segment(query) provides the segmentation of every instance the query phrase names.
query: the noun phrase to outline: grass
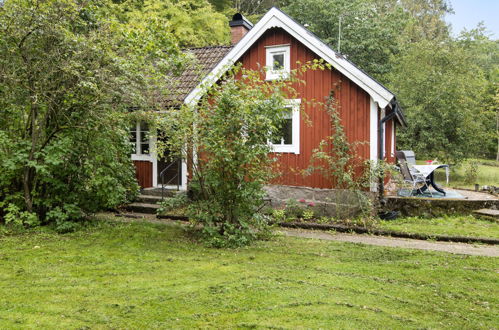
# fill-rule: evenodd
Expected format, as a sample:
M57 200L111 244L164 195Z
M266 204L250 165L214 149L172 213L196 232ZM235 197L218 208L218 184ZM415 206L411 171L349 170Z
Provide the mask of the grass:
M181 228L162 224L102 222L75 233L60 235L47 231L0 237L0 328L153 328L352 328L495 328L498 323L497 259L413 250L376 247L356 244L280 237L238 250L209 249L192 241Z
M479 164L478 167L478 174L476 182L472 183L465 183L465 177L466 165L464 164L460 166L451 166L450 178L448 187L452 187L461 188L474 189L474 184L476 183L481 186L485 185L492 186L490 185L499 186L499 163L494 160L488 160L478 159ZM439 169L436 173L436 178L437 182L444 185L445 179L445 170ZM422 162L418 161L418 165L419 164L425 165L426 164L423 160Z
M410 233L414 233L430 235L447 235L454 236L475 237L492 238L499 239L499 224L495 222L477 219L472 216L444 216L446 217L433 218L411 217L402 218L388 221L379 221L377 227L384 229Z

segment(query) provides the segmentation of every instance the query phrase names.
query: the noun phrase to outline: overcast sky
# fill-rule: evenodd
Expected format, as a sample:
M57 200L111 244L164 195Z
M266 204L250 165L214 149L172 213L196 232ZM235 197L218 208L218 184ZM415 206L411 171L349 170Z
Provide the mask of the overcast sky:
M499 38L499 0L450 0L452 6L454 10L455 14L446 16L446 20L453 25L453 32L456 36L464 28L469 30L477 26L478 22L483 21L488 30L492 33L495 39Z

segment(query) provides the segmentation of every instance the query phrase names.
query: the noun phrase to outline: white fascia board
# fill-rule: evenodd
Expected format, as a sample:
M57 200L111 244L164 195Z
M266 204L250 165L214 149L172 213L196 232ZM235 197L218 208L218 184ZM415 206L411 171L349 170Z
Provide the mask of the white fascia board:
M381 108L385 108L395 96L387 90L381 85L351 63L337 54L328 46L302 26L278 9L274 7L267 12L264 16L236 45L215 67L187 97L184 102L187 104L194 104L203 96L207 89L219 79L223 73L231 67L258 39L266 31L271 28L278 27L283 29L288 33L330 64L336 69L368 93Z
M378 105L371 96L370 101L370 156L370 160L377 163L378 157Z

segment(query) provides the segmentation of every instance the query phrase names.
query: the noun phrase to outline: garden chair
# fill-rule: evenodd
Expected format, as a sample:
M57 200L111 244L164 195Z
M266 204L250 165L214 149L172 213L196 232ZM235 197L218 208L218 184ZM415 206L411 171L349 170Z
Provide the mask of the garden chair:
M416 165L416 160L414 151L410 150L403 150L401 151L397 151L396 153L396 157L399 162L402 160L405 160L408 164L410 166Z
M431 198L433 195L429 188L429 184L427 178L422 174L414 170L412 172L409 167L408 162L404 159L399 159L400 171L402 175L405 182L412 185L413 193L414 191L418 194L422 194L426 189L430 192Z

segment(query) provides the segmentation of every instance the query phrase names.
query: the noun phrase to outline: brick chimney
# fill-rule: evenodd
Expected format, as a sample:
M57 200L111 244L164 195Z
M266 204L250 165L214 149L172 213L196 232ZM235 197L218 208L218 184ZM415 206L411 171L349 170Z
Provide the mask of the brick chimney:
M253 26L253 24L246 19L242 14L238 13L237 13L233 16L232 20L228 23L231 29L231 42L233 45L239 42L247 33Z

